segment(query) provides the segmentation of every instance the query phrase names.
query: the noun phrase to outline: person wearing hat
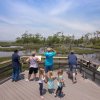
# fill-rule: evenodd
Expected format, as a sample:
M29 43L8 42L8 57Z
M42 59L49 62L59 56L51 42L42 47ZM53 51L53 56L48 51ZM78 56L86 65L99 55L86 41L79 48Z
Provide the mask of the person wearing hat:
M40 62L40 59L36 56L36 51L33 51L31 56L27 59L26 62L29 62L30 65L29 65L29 73L28 73L28 79L26 79L26 81L30 81L30 79L32 74L34 75L34 79L36 79L36 74L38 73L38 62ZM33 73L34 73L34 74Z
M45 58L46 56L45 61L45 70L46 74L48 71L52 71L53 70L53 66L54 62L53 63L53 58L56 54L56 51L51 48L47 48L46 52L44 54Z
M72 74L73 79L73 83L76 83L76 73L77 61L77 56L75 55L73 49L68 56L68 61L70 72L70 76Z

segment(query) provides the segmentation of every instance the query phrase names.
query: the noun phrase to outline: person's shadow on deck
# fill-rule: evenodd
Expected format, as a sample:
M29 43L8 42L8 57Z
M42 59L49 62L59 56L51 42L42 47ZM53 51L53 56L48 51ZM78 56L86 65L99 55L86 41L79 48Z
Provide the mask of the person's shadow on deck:
M62 98L66 95L63 93L59 94L59 92L55 97Z
M30 79L30 81L39 81L39 78L37 76L36 78Z
M71 76L70 72L67 71L66 73L68 77L68 79L72 80L72 74Z
M43 89L43 95L45 95L47 91L46 89Z
M62 98L66 95L64 94L61 94L61 95L57 97Z
M20 74L20 80L26 79L25 78L25 74Z

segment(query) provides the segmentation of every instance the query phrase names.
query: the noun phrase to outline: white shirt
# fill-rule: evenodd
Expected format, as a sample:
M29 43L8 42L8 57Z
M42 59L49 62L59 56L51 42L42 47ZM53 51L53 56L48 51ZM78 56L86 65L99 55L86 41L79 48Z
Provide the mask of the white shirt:
M37 58L38 59L37 57L32 57L28 58L30 59L29 63L30 61L30 67L37 68L38 68Z

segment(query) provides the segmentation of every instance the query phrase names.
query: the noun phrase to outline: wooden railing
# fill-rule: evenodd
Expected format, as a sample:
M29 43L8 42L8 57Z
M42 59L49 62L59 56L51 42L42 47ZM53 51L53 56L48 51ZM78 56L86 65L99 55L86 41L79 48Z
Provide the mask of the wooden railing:
M86 70L88 70L92 72L92 80L95 81L97 73L100 77L100 72L97 71L97 69L99 65L98 63L88 61L82 58L78 58L78 68L81 74L83 72L85 76ZM54 57L54 68L67 68L68 66L68 57ZM8 61L7 61L0 63L0 77L2 77L2 74L7 72L8 71L12 69L11 62L11 60L10 60ZM22 56L21 59L22 64L26 64L26 60L28 56ZM42 60L39 65L42 66L40 65L44 66L43 63L44 65L44 61L45 57L43 56L42 55ZM56 66L58 67L55 67Z
M59 65L60 68L60 65L68 65L68 60L67 62L68 57L54 57L54 63L55 65ZM28 56L23 56L21 59L22 63L25 64L26 64L26 58L27 60ZM43 56L42 55L42 59L40 63L38 64L44 64L45 57Z
M12 64L11 64L11 60L5 61L0 63L0 80L8 76L8 75L11 75L11 71L12 71ZM67 65L67 61L66 61L67 57L54 57L54 64L56 67L55 67L55 70L56 68L59 68L63 66L64 69L64 66L66 66ZM26 60L28 58L28 56L23 56L21 57L22 69L28 69L28 67L25 67L25 66L29 66L27 65ZM46 58L44 56L42 57L42 61L39 63L39 66L44 66L44 59ZM8 74L6 75L6 71ZM8 71L10 72L8 73ZM64 60L62 61L62 60ZM24 66L24 67L23 67Z
M78 62L80 66L79 71L80 69L80 74L83 70L83 76L85 79L86 75L87 72L85 71L88 70L92 72L92 80L95 81L96 77L96 75L99 75L100 76L100 72L98 71L97 70L97 69L100 65L98 63L92 62L88 60L82 59L84 58L79 58L79 61ZM100 77L98 77L98 78L100 81ZM89 73L88 72L88 74L89 74ZM91 74L90 73L90 75L91 75Z

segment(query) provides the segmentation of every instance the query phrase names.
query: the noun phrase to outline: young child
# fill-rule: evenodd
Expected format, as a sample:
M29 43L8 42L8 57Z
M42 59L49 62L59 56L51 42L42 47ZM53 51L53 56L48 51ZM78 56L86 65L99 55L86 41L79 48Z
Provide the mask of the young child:
M50 71L49 70L47 78L48 90L49 93L53 93L54 91L54 78L53 73L54 72Z
M43 68L40 68L39 71L39 79L38 84L39 82L39 88L41 99L45 98L43 96L43 83L45 79L45 73L43 72L45 72Z
M63 74L63 70L61 68L59 71L58 69L57 76L58 74L57 81L57 86L58 86L56 91L55 94L55 98L57 95L61 96L63 92L62 91L64 84Z
M58 70L60 71L60 76L62 79L62 84L64 88L65 85L63 77L63 70L62 69Z

